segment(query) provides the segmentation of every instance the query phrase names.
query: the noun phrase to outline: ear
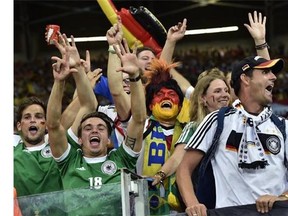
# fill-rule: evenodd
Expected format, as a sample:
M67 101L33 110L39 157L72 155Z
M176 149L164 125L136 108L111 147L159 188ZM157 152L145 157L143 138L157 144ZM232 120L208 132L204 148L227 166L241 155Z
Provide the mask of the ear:
M17 130L20 131L21 131L21 123L19 122L18 121L16 127L17 125Z
M150 111L152 111L153 105L151 103L149 106Z
M206 100L206 96L204 95L202 95L200 99L204 107L205 105L206 107L207 101Z
M78 144L81 146L83 143L81 138L78 138Z
M245 86L249 85L250 79L250 77L246 76L243 72L240 76L241 81L245 84L243 85L247 85Z

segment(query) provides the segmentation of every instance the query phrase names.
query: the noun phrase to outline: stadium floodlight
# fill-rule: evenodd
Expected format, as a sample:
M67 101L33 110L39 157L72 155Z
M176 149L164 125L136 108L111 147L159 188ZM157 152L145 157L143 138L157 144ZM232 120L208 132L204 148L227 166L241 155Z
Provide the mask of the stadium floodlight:
M229 32L236 31L239 29L238 26L227 26L229 27L224 27L210 28L202 29L186 30L185 35L196 35L203 34L216 33ZM80 37L74 38L75 42L84 42L101 41L106 41L106 36L97 36L93 37ZM71 39L70 38L67 40L71 42Z

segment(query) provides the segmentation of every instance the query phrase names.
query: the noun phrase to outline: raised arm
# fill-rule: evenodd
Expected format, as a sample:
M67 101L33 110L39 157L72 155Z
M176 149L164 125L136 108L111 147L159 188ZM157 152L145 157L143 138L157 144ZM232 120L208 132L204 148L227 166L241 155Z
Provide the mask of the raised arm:
M167 33L167 38L164 46L160 56L160 59L164 59L167 63L171 63L172 61L173 56L176 44L176 43L184 37L187 25L187 19L185 18L182 23L180 22L176 25L170 27ZM184 95L186 92L189 87L194 89L188 80L176 70L173 67L170 72L172 76L177 82L181 89Z
M182 39L185 35L185 33L187 25L187 19L183 19L183 20L182 24L180 21L178 24L171 27L169 29L167 33L167 36L165 44L161 53L160 58L165 60L167 63L171 63L172 61L173 56L175 48L177 42Z
M92 88L94 88L96 84L100 78L102 74L102 69L100 68L94 69L96 70L91 71L91 65L90 54L89 50L86 50L86 59L80 59L80 61L84 68L85 72L87 75L90 82ZM76 88L73 96L73 100L77 95L77 93Z
M70 45L65 34L63 34L62 40L64 41L62 45L56 42L54 43L59 50L62 55L62 60L57 57L52 57L52 59L58 61L53 66L54 84L49 98L47 110L47 118L49 135L49 139L51 147L52 152L55 157L60 157L66 150L68 146L66 135L66 131L65 127L61 123L61 117L62 101L64 89L65 80L69 73L74 72L72 73L76 84L77 92L80 103L80 108L75 119L71 128L74 133L77 134L77 128L80 122L83 115L90 112L94 111L97 105L97 102L92 89L89 81L86 75L83 67L80 62L80 57L73 37L71 35L72 45Z
M54 55L51 59L55 61L52 65L54 80L53 86L50 94L47 106L47 125L49 137L49 141L53 156L56 157L60 157L67 148L68 146L66 134L66 130L60 122L62 109L62 102L65 86L65 82L66 78L70 75L71 71L69 65L69 53L67 49L63 47L56 41L55 44L59 50L62 56L62 59L55 56Z
M80 107L80 103L77 92L77 89L75 89L75 93L74 94L73 99L63 112L61 118L61 124L67 129L71 127L81 106ZM83 64L84 70L90 82L91 86L92 90L98 81L100 78L102 74L102 69L98 68L92 71L91 70L90 53L87 49L86 52L86 60L80 59L82 66Z
M266 22L266 16L262 17L262 13L257 13L257 11L254 11L253 15L253 17L251 13L248 13L248 16L250 25L245 23L244 25L247 29L252 37L254 41L257 54L258 55L264 57L264 58L269 60L270 58L268 47L268 45L265 37L266 35L266 26L265 28Z
M121 60L123 66L116 70L119 72L124 72L128 74L130 79L131 101L131 109L132 117L128 125L127 131L127 135L125 138L124 144L128 147L135 152L140 152L141 148L142 148L143 134L144 125L146 117L146 113L145 98L144 89L140 77L140 69L136 55L136 47L131 54L127 42L124 37L123 42L123 46L119 41L118 44L120 48L119 50L114 44L114 48L118 56Z
M77 134L78 127L83 116L84 115L89 113L95 111L98 104L89 80L81 63L80 56L74 40L74 36L71 36L72 43L72 47L68 42L68 45L70 56L70 67L77 69L77 73L73 73L73 77L75 81L76 85L77 92L79 103L80 101L80 108L71 127L72 130L74 134Z
M123 79L122 72L120 72L116 73L116 70L121 66L121 62L115 51L113 47L113 45L117 44L122 41L123 35L122 29L121 26L121 20L119 16L118 18L118 22L111 27L107 32L106 35L107 41L109 45L109 54L108 59L107 74L109 87L117 112L118 117L123 121L128 119L130 115L131 108L130 97L124 90L123 85Z

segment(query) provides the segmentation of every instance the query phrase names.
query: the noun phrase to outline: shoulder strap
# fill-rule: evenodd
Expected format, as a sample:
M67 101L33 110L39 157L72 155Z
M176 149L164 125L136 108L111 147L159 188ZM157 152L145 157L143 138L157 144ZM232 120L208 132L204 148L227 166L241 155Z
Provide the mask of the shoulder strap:
M278 116L277 116L273 113L271 116L271 118L272 122L276 125L282 134L284 139L284 141L285 141L287 137L286 136L285 125L285 121L284 119L280 120Z
M201 178L204 174L208 164L215 153L218 146L218 144L219 138L223 130L224 120L225 113L229 111L232 107L223 107L218 111L217 120L217 127L212 141L212 145L211 146L202 160L199 170L199 175Z
M278 116L277 116L273 113L272 112L271 118L272 122L276 125L282 134L284 139L284 142L286 141L287 136L286 135L285 124L285 120L283 117L281 121ZM284 158L284 164L288 169L288 162L286 156ZM285 143L284 144L284 153L286 153L286 148Z

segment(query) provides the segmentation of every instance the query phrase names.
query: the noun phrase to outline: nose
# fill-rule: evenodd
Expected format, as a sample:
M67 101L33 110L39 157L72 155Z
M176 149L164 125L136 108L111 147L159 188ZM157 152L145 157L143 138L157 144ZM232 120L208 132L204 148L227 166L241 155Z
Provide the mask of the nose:
M269 74L270 74L270 80L275 81L277 80L277 78L275 74L271 71Z
M222 97L227 98L229 99L230 97L230 93L226 91L222 91Z
M36 122L36 117L35 116L31 116L30 121L31 122Z
M92 133L97 133L98 132L98 128L97 127L93 127L92 129Z
M224 93L225 96L230 97L230 93L226 91Z

